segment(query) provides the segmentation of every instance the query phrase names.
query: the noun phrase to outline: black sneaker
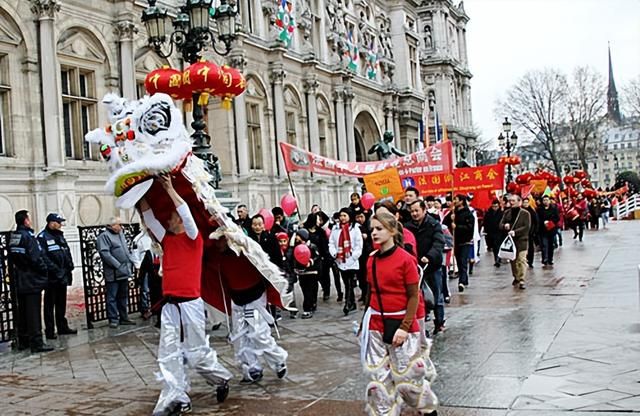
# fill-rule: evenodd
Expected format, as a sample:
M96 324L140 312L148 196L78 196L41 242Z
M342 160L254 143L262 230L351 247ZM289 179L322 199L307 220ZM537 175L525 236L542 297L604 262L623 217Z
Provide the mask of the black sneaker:
M79 331L68 327L58 331L58 334L61 335L76 335L78 332Z
M465 288L466 287L462 284L459 284L458 286L458 290L460 293L464 292Z
M512 286L514 286L518 285L518 280L514 279L512 282Z
M31 352L34 353L50 352L54 350L55 348L51 346L44 344L34 347L31 347Z
M192 406L190 402L188 403L181 403L180 408L180 414L187 414L192 412Z
M248 376L243 377L243 379L239 382L242 384L251 384L255 383L259 381L263 378L263 374L262 370L250 370Z
M328 295L323 295L322 299L325 303L326 302L330 299L330 296Z
M137 324L135 322L128 319L124 319L126 320L120 320L119 323L121 325L132 326Z
M309 319L313 317L313 313L311 312L303 312L301 316L301 319Z
M53 340L58 338L56 334L54 333L46 333L46 339Z
M519 285L519 289L523 290L526 289L526 284L524 282L520 282Z
M279 379L283 379L287 374L287 369L286 364L282 364L281 363L280 368L277 372L277 376Z
M228 397L229 391L229 387L228 382L224 382L223 384L217 386L216 391L216 399L218 403L223 403L226 399Z
M343 300L343 294L339 293L341 294L338 294L337 298L337 302L342 302Z

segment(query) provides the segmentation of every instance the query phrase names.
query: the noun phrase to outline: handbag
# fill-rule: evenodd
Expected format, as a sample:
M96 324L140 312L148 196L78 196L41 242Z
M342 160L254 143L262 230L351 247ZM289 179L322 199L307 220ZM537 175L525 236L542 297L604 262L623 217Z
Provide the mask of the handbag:
M373 280L376 291L381 316L383 323L383 342L386 344L392 344L394 335L399 328L403 320L397 319L385 318L383 306L378 283L377 279L376 266L376 261L378 257L374 256L372 267Z

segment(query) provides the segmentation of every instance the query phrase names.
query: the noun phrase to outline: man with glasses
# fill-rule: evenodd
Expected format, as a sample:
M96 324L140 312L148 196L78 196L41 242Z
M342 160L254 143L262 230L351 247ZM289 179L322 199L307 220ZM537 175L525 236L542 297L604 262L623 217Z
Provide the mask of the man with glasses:
M510 195L508 200L510 204L511 208L506 210L500 223L500 229L504 230L514 241L516 249L516 259L511 262L511 268L514 279L511 285L517 286L522 290L526 289L527 254L529 239L529 233L531 225L531 219L528 211L522 208L522 198L518 195Z

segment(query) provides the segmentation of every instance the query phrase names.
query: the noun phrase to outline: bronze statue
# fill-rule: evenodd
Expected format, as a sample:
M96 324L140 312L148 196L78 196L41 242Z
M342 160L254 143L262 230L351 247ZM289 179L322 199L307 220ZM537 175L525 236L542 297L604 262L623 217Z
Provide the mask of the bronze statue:
M396 148L393 144L394 134L390 131L386 131L383 135L382 139L368 150L368 154L376 153L379 160L383 160L392 158L398 156L405 156L406 154Z

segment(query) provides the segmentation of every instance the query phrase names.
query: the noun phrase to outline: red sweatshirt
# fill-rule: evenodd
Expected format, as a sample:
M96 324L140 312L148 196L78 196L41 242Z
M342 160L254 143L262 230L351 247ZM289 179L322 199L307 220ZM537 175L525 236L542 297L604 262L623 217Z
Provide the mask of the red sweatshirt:
M403 249L396 248L392 253L378 256L376 262L376 273L378 285L380 289L384 313L398 312L406 309L408 301L406 290L407 285L415 284L419 284L419 275L417 269L417 262L416 258ZM367 271L367 279L371 289L370 307L377 311L380 311L376 286L373 281L373 270L372 268L374 256L368 258ZM371 320L370 327L372 330L381 331L383 330L382 320L380 315L374 315ZM417 332L420 330L415 316L409 332ZM403 319L404 315L387 316L393 319Z

